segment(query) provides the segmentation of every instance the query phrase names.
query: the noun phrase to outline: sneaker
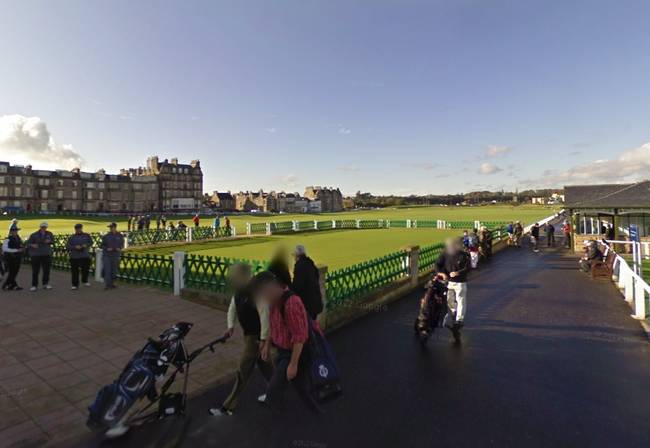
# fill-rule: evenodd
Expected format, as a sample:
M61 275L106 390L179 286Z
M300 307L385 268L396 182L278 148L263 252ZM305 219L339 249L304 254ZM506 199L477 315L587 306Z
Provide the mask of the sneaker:
M217 408L213 408L209 409L209 413L213 416L233 416L233 411L229 410L222 406L223 407Z
M84 284L85 287L89 287L92 285L88 282L87 282L85 283Z
M43 289L48 290L49 290L53 289L51 285L47 284L43 286Z
M122 436L129 430L129 426L119 423L119 424L113 427L105 432L105 436L108 438L117 438Z
M30 286L30 291L33 292L37 291L37 287L36 286L32 286L31 288Z
M267 394L263 394L258 396L257 401L260 403L266 403L267 398Z
M76 290L79 288L77 286L73 286L72 285L71 290Z
M24 290L23 289L23 288L17 285L13 287L12 286L11 290L16 291Z

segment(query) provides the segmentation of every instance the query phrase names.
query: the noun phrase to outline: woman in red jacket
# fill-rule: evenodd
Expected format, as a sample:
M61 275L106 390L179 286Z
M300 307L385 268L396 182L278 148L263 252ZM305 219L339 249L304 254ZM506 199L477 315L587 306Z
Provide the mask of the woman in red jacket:
M276 351L273 375L269 383L266 402L274 411L281 411L285 405L286 388L291 383L307 406L314 412L320 412L320 409L310 392L308 367L303 349L309 337L309 328L310 322L301 299L285 285L277 279L273 273L266 271L256 275L253 281L256 296L266 301L270 308L269 318L270 324L270 338L262 349L261 358L268 361L271 343ZM317 326L315 330L320 331Z

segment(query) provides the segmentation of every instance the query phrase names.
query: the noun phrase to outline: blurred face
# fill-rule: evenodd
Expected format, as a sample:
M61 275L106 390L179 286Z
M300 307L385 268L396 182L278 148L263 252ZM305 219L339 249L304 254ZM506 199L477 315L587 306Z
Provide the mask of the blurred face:
M448 254L452 254L452 255L457 253L459 249L459 244L454 240L450 240L452 239L446 241L445 245L445 249Z
M281 301L284 290L282 286L277 282L270 282L262 286L258 291L258 298L269 305L276 305Z
M41 226L40 229L41 232L46 232L47 230L47 226Z
M75 227L75 233L77 234L81 234L83 230L83 228L81 227Z

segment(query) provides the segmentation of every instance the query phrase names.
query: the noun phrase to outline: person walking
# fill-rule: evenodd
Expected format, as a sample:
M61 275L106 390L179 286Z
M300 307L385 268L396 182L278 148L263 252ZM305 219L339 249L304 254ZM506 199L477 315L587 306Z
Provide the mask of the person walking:
M218 231L220 227L220 216L217 214L214 219L213 222L213 229L216 231Z
M232 415L239 402L240 397L254 372L256 364L266 380L270 380L272 373L271 364L261 359L261 353L266 344L269 334L269 315L267 305L255 299L251 286L251 266L243 263L233 265L230 269L230 281L235 290L231 299L227 315L227 322L228 328L225 337L233 337L235 324L239 322L244 335L244 347L240 357L239 365L233 387L229 395L221 406L212 408L208 411L214 416ZM262 394L257 400L263 403L267 397Z
M32 270L32 285L30 289L33 292L37 290L39 281L39 275L42 270L42 283L43 289L49 290L53 287L49 284L52 259L52 247L54 240L53 234L48 230L48 222L42 222L39 227L38 231L31 234L27 242L29 257L30 255Z
M70 260L72 290L77 290L80 285L80 273L81 275L81 281L86 287L90 286L88 279L91 260L89 251L93 244L91 236L83 231L83 225L79 223L74 226L74 234L69 237L67 244Z
M516 222L513 229L513 240L514 246L519 247L521 247L521 239L523 235L523 226L520 221L516 221Z
M317 267L311 258L307 256L304 245L297 245L293 253L295 260L292 285L292 289L301 299L309 317L313 320L316 320L318 315L323 311L323 303L320 285L320 274Z
M231 234L232 236L231 229L231 224L230 219L227 215L225 218L225 223L226 235L230 236Z
M555 244L555 227L550 222L545 225L545 231L547 242L547 246L552 248Z
M531 238L530 236L532 246L535 253L539 252L539 243L540 231L540 227L538 223L535 223L531 229Z
M291 275L289 267L287 250L284 247L280 246L274 252L267 268L268 271L274 274L277 280L287 287L290 287L292 283Z
M564 244L566 248L570 248L571 246L571 234L572 232L571 225L566 219L563 224L562 229L564 236Z
M192 219L193 223L194 223L194 227L197 228L200 226L200 218L199 213L196 213Z
M508 235L508 246L514 245L513 244L514 226L513 222L510 222L506 227L506 231Z
M451 313L446 317L446 325L451 331L456 341L460 342L460 335L459 330L463 327L467 304L467 278L470 267L470 262L469 257L466 252L462 250L461 243L456 239L450 238L445 241L445 249L436 262L435 269L437 274L441 276L443 280L447 281L448 292L453 292L453 294L448 294L448 306Z
M290 383L295 388L305 405L313 412L320 413L321 409L309 390L309 368L307 356L302 352L309 338L310 324L315 331L320 331L316 323L311 323L301 299L284 285L270 271L264 271L256 275L253 280L253 288L257 297L261 297L270 308L269 314L270 326L270 337L262 351L262 358L267 361L271 343L276 349L273 373L268 385L266 402L274 412L279 413L285 409L286 403L286 392Z
M16 279L20 269L22 257L24 250L23 243L18 233L20 229L15 225L11 226L8 238L3 241L2 247L2 251L5 261L7 269L7 276L2 286L2 290L20 290L24 289L17 284Z
M493 243L492 238L492 233L488 230L486 226L482 226L480 230L479 237L479 248L481 256L486 260L492 256L492 247Z
M109 233L103 235L101 245L103 252L102 256L103 268L103 273L105 289L115 289L114 281L116 280L119 269L119 264L122 250L124 246L124 238L122 234L117 231L117 224L114 222L109 225Z

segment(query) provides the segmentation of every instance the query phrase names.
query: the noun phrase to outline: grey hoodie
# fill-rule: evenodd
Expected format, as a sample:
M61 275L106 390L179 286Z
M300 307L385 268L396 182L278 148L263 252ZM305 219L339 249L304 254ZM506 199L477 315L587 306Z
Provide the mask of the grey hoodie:
M26 244L28 248L28 252L31 257L38 256L52 256L52 246L54 243L54 238L52 233L48 231L43 232L42 234L40 230L33 233L29 238ZM33 249L32 244L38 245L38 247Z
M68 238L67 247L70 254L70 259L81 259L90 257L89 250L92 247L93 243L92 239L89 234L85 233L77 234L75 233ZM77 249L76 246L82 246L81 250Z

